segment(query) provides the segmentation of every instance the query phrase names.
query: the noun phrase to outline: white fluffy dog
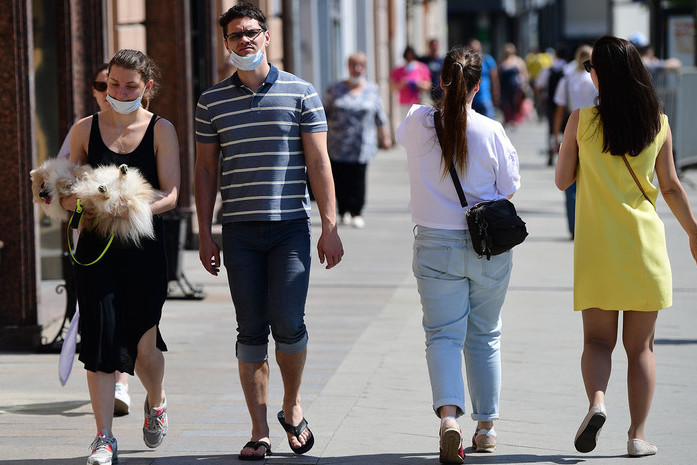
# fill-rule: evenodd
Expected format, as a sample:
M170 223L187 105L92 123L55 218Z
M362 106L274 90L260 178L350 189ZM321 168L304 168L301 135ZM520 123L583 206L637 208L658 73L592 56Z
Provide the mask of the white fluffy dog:
M162 198L163 194L152 187L143 177L138 169L123 164L119 166L111 165L97 167L79 179L73 187L73 193L77 195L88 214L82 217L82 228L92 230L105 237L112 235L123 240L132 242L139 246L142 239L155 237L150 204L157 199Z
M61 221L67 221L69 214L61 205L60 199L72 195L74 186L78 177L82 178L88 175L91 169L88 165L82 166L73 164L67 159L52 158L47 160L38 167L30 172L32 184L33 201L39 205L48 217Z
M121 240L139 245L142 238L155 238L150 203L164 196L161 192L154 189L144 178L138 169L130 167L124 164L119 166L112 165L102 166L93 169L88 165L74 165L68 159L49 159L30 173L32 183L33 201L41 206L42 210L51 218L62 221L68 221L69 213L60 204L60 198L76 194L86 212L82 217L81 228L92 230L105 237L113 235Z

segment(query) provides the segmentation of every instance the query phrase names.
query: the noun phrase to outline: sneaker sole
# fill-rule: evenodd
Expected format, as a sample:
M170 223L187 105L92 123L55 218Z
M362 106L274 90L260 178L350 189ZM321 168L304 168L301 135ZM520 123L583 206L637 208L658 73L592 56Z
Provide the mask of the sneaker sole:
M478 446L475 444L473 444L474 451L480 453L493 453L496 449L496 445L488 445Z
M114 408L114 415L117 416L121 416L128 415L129 413L129 405L121 400L119 399L115 399Z
M439 457L440 463L449 464L460 464L464 462L464 460L459 454L459 450L461 443L461 436L458 429L452 428L454 429L449 429L443 432L441 439L441 451Z
M145 445L149 448L154 449L160 446L163 441L166 434L163 434L159 442L155 443L150 443L147 439L144 432L143 438Z
M595 449L597 442L597 437L606 420L606 416L600 413L595 413L591 418L586 426L575 441L575 447L578 452L587 453Z
M88 459L86 463L86 465L114 465L118 464L118 456L113 456L115 457L112 457L111 461L98 463L96 462L91 462L88 457Z

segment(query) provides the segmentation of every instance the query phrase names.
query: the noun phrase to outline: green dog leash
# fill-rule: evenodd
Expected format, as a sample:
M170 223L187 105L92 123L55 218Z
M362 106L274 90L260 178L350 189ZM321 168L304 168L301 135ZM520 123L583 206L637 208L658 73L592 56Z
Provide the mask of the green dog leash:
M74 227L77 228L81 224L83 211L83 207L80 199L78 197L76 210L72 213L70 219L68 223L67 232L67 236L68 248L73 261L77 264L83 266L89 266L94 264L98 262L105 254L109 248L114 238L113 233L110 237L109 240L104 249L98 257L93 261L89 263L83 263L77 260L73 252L73 248L70 241L71 233L70 229L73 224L74 220L74 216L76 213L79 214L77 225Z

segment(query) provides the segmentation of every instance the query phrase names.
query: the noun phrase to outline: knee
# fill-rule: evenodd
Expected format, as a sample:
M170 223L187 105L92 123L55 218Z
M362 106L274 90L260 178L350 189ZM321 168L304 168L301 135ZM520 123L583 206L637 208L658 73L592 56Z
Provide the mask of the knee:
M584 346L599 349L606 350L611 352L615 349L617 339L609 337L610 338L600 337L586 337L584 340Z
M649 341L636 341L631 338L623 338L623 345L628 358L629 359L640 357L644 355L653 355L653 340Z
M308 338L307 334L307 330L303 320L285 319L286 320L273 322L271 326L271 331L277 347L288 347L288 350L281 350L284 352L293 352L290 347L296 348L300 350L306 346Z
M137 359L137 363L141 369L148 369L160 364L164 359L162 352L157 347L149 345L139 345L138 350Z

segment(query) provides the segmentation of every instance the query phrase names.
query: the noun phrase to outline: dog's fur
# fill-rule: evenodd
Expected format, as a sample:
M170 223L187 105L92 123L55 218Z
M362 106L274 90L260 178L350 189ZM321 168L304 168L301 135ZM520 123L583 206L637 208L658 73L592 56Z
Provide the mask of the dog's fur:
M89 166L74 165L68 159L54 158L47 160L38 167L30 172L32 187L33 201L39 205L47 216L53 219L61 221L67 221L69 214L62 206L60 202L61 198L74 194L73 189L78 177L86 177L91 170Z
M112 234L121 240L134 242L138 246L143 238L155 238L150 205L153 201L163 197L162 193L154 189L143 177L138 169L123 164L119 166L111 165L98 167L78 180L73 187L73 191L81 200L83 207L88 214L82 217L82 228L93 230L106 238Z
M162 193L154 189L143 177L138 169L130 167L124 164L119 166L111 165L103 166L93 169L88 165L75 165L67 159L50 159L31 172L33 199L50 218L67 222L70 213L60 205L60 198L76 194L80 200L85 211L81 223L81 228L94 231L103 236L108 237L112 234L121 240L139 245L142 239L155 237L150 206L153 201L163 197Z

